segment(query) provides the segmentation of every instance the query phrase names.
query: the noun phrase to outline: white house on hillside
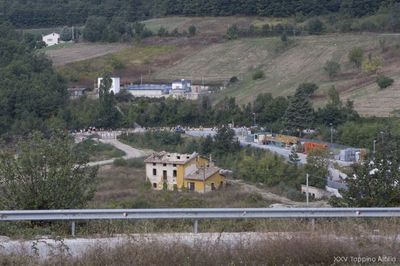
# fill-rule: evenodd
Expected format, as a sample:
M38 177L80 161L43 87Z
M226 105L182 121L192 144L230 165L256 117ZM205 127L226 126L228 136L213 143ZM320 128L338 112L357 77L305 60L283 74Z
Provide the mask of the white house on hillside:
M120 78L118 77L111 77L112 82L110 90L111 93L111 90L114 94L118 94L120 91ZM99 89L101 84L101 82L103 78L98 78L97 87L97 89Z
M47 46L50 46L58 44L60 39L60 34L54 32L52 33L51 33L42 37L43 42L45 42Z

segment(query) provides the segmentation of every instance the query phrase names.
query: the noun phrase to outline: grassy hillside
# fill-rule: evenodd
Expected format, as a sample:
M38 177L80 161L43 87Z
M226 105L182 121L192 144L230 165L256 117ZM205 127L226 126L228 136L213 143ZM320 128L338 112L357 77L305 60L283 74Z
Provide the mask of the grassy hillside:
M400 35L368 33L338 34L315 36L306 36L291 38L291 44L284 48L279 38L251 38L225 42L222 37L230 25L237 24L241 27L247 27L251 24L260 26L266 23L272 24L289 22L285 19L248 17L193 17L169 17L144 21L147 27L156 32L161 26L171 31L176 28L181 32L187 30L190 25L195 25L199 34L193 38L163 38L153 37L145 40L140 44L77 44L61 49L49 49L45 52L54 62L57 67L69 80L72 85L92 86L94 78L105 71L110 71L115 75L121 76L124 82L138 82L142 76L145 82L158 82L169 81L179 78L191 79L199 82L203 80L208 83L224 83L233 76L237 76L241 82L222 91L214 97L216 101L226 96L235 96L240 104L251 101L258 93L269 92L276 96L290 96L301 82L316 82L320 88L314 98L316 108L324 103L326 90L333 84L340 91L343 99L354 99L356 109L363 115L387 116L400 113L400 100L397 96L400 89ZM379 71L395 79L394 85L384 90L379 90L375 82L376 76L365 75L348 63L347 53L354 47L362 47L367 54L378 55L384 59L384 67ZM341 74L331 81L322 68L327 60L335 60L341 63ZM265 73L265 78L254 81L251 74L257 69L262 69ZM379 41L385 39L386 52L382 52Z
M400 98L396 98L400 89L400 50L398 46L400 39L400 35L376 34L343 34L341 35L331 35L299 37L292 39L292 44L286 48L282 47L281 41L277 38L264 38L244 39L212 45L180 60L177 64L154 74L154 79L165 79L169 77L190 78L196 80L203 79L207 82L228 80L231 76L238 76L240 83L224 90L216 96L217 100L227 96L237 97L238 102L245 103L253 100L256 95L263 92L269 92L276 96L281 95L286 96L292 94L300 82L316 82L320 87L315 98L316 107L325 100L325 93L331 85L335 85L344 99L349 98L355 101L356 109L365 115L388 116L394 109L400 109ZM348 61L347 54L354 47L362 47L365 51L366 57L369 53L381 56L384 60L384 67L379 71L397 80L391 88L380 91L375 83L375 76L367 75L354 68ZM326 61L332 59L341 63L341 74L333 80L329 79L323 68ZM254 70L259 68L265 72L265 79L254 81L251 77ZM381 38L385 40L386 51L382 53L379 42Z
M84 47L78 47L67 49L52 50L46 52L50 57L54 59L60 73L64 75L72 84L77 84L81 86L87 86L91 87L96 78L106 72L108 72L121 77L123 83L133 81L142 75L146 75L152 72L163 57L168 57L169 54L175 50L175 46L171 45L124 45L120 44L96 45L85 44ZM75 62L69 62L74 54L77 57ZM78 62L79 55L82 58L89 58Z

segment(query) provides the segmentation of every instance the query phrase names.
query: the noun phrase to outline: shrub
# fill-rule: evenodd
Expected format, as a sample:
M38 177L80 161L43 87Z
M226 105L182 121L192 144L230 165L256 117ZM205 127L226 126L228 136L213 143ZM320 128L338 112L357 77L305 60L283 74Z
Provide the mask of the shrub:
M118 158L114 160L113 165L118 167L127 166L127 161L125 159L121 158Z
M239 36L239 30L236 24L235 24L231 26L230 26L227 31L226 35L228 39L233 40L238 38Z
M317 18L310 20L307 25L308 33L311 34L320 34L324 32L325 30L325 26L323 22Z
M340 70L340 64L337 62L330 60L325 63L324 70L326 71L330 78L332 78L336 76Z
M230 84L233 84L239 81L239 80L236 76L232 76L229 81Z
M195 36L196 34L197 29L196 28L194 25L191 25L188 29L189 36Z
M252 76L252 79L255 80L261 79L265 77L265 76L264 72L260 69L259 69L255 71Z
M394 81L392 78L382 75L379 75L376 80L376 82L380 88L380 89L384 89L392 85Z
M348 57L349 61L354 64L357 68L360 68L363 61L364 52L362 48L358 47L354 48L349 52Z
M126 160L128 166L134 168L143 168L145 166L144 159L143 157L139 158L134 158Z
M375 73L382 67L383 63L383 59L377 56L372 57L371 54L369 57L362 62L362 69L364 73L370 74Z

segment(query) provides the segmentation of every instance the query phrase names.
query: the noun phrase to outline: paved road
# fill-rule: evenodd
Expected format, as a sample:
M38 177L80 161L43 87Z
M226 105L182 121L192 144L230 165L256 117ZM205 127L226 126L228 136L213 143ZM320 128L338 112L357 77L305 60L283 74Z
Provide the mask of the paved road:
M271 145L264 145L251 142L243 141L245 140L240 140L240 145L245 146L249 145L256 148L267 150L278 154L288 159L291 152L289 149L278 147ZM216 133L216 131L212 129L208 128L207 129L199 130L187 130L185 133L191 136L199 137L214 136ZM302 153L298 153L299 159L300 157L300 163L304 165L307 161L307 155L306 155ZM345 162L338 160L330 160L333 162L337 163L341 166L348 166L352 164L351 162Z
M286 158L289 158L289 153L290 155L291 151L287 149L274 146L270 145L263 145L255 143L249 142L243 141L245 140L240 140L240 145L245 146L249 145L256 148L267 150L269 150L278 154ZM185 133L191 136L200 137L205 137L209 135L213 137L216 133L216 131L211 129L205 129L201 130L187 130ZM299 159L300 157L300 163L305 165L307 156L305 154L299 153L298 152Z
M144 151L137 149L134 148L121 142L116 139L100 139L99 141L103 143L109 144L124 152L125 154L126 155L121 158L127 159L138 158L143 157L147 155ZM116 158L115 158L110 159L101 161L93 162L88 163L89 166L99 166L103 165L112 164Z

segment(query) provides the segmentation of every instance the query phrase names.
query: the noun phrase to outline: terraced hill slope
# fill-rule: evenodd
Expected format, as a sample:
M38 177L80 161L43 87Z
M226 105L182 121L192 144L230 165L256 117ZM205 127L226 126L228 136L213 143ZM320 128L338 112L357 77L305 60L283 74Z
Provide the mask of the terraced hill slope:
M351 34L311 36L293 38L289 47L283 47L279 38L262 38L244 39L211 45L183 58L172 66L161 70L153 75L153 79L186 78L196 80L205 80L205 82L225 81L236 75L240 80L239 84L226 88L217 95L216 100L226 96L233 96L241 103L250 102L258 93L269 92L276 96L281 95L286 96L292 94L298 85L303 82L316 82L320 87L314 99L316 106L323 103L327 89L334 84L339 91L343 99L349 98L354 100L356 109L363 115L387 116L400 107L399 93L400 89L400 35L392 34ZM384 90L379 90L375 82L376 75L368 75L353 67L348 61L348 52L355 47L363 47L366 56L370 54L380 56L384 61L383 67L379 72L394 78L395 82L393 86ZM327 60L334 60L341 63L341 73L335 79L331 80L322 68ZM255 69L262 69L265 73L265 78L254 81L251 76ZM379 40L385 40L385 51L383 51Z

